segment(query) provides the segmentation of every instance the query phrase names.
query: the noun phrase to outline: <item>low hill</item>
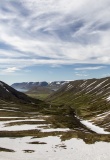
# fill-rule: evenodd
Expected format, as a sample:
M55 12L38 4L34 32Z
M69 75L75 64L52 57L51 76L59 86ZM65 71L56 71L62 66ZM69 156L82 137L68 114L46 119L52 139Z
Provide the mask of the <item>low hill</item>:
M30 89L30 90L25 93L27 94L50 94L54 92L54 91L48 88L48 87L37 86Z

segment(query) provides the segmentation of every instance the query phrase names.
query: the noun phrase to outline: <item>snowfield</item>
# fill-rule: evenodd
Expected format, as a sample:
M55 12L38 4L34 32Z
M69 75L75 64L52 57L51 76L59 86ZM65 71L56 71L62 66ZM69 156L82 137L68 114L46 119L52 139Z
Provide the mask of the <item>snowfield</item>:
M0 144L2 144L2 147L10 149L12 149L16 152L1 152L0 155L0 159L3 160L35 160L33 159L42 160L94 160L109 160L110 158L110 144L108 143L102 142L98 142L94 144L90 145L86 144L81 140L75 139L76 138L73 139L61 142L60 137L54 137L50 136L50 137L43 138L39 138L33 139L31 137L19 138L14 139L6 138L0 138ZM29 144L29 142L36 142L35 141L44 142L47 144ZM26 152L26 150L30 152L31 153Z
M69 140L61 141L60 136L61 135L57 136L50 136L41 138L35 137L34 138L30 136L18 138L14 137L10 138L9 137L5 138L5 137L0 138L0 148L3 148L13 150L13 152L0 152L0 160L109 160L110 158L110 143L104 142L97 142L94 144L86 144L83 140L75 138L73 138ZM49 116L45 116L43 117L29 117L25 117L25 119L21 119L14 120L12 117L12 120L2 121L0 123L0 131L5 131L3 130L10 131L20 131L24 130L39 129L41 133L42 132L47 132L62 131L66 132L70 130L69 128L51 128L51 124L45 124L45 118ZM92 130L98 133L105 134L107 134L103 129L97 126L95 126L90 122L81 120L82 125L83 124ZM25 124L8 126L6 125L15 122L22 122L24 121L39 121L39 124ZM2 117L5 119L6 118L7 119L11 117ZM44 124L40 124L40 122L43 122L44 120ZM21 118L23 117L18 117Z

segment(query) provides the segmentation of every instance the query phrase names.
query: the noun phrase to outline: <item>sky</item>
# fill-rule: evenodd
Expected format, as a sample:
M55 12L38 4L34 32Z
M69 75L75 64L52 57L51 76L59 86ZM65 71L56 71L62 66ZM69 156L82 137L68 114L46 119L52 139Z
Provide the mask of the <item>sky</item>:
M0 0L0 80L1 80L9 84L16 82L21 82L52 81L84 79L94 78L98 78L110 76L110 0L67 0Z

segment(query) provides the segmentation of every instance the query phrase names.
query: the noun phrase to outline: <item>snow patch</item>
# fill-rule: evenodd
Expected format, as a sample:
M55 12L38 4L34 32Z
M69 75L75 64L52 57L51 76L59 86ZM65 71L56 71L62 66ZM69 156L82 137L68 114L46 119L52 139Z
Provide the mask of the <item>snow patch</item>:
M7 131L5 130L10 131L17 131L30 130L35 129L40 130L42 129L38 127L42 127L47 125L45 124L40 124L36 125L38 124L32 125L25 124L21 125L9 126L5 126L3 125L7 123L2 122L0 125L0 131Z
M49 129L42 129L41 132L53 132L60 131L65 132L66 131L70 131L70 129L68 128L57 128L53 129L55 128L51 128Z
M110 101L110 95L107 99L107 101Z
M104 129L99 127L100 126L96 126L94 125L89 121L85 120L81 120L80 122L87 127L93 131L99 134L110 134L110 132L104 131Z
M80 85L80 87L84 87L87 82L86 80L85 82Z
M110 158L110 143L102 142L98 142L94 144L90 145L86 144L81 140L74 138L70 140L67 140L63 142L61 141L60 137L54 136L55 137L50 136L49 137L32 139L32 137L16 138L13 139L9 138L1 138L0 137L1 147L11 149L12 149L16 152L10 153L12 152L1 152L0 155L0 159L3 160L32 160L36 159L41 160L83 160L109 160ZM35 141L39 142L43 142L47 144L41 144L37 145L29 144L29 142L35 142ZM34 152L32 153L25 153L24 150L31 150ZM68 149L66 149L60 146L64 146Z
M101 86L102 84L108 80L109 79L107 79L103 81L97 85L94 89L95 89Z
M69 84L67 87L66 91L67 91L73 88L73 85Z
M2 82L0 82L0 86L1 86L8 92L10 91L4 86Z

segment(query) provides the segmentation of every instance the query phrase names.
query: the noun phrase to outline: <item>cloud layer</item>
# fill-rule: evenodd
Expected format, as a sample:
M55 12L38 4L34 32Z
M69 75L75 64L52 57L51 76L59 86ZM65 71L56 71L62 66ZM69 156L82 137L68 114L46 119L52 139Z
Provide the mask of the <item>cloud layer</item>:
M39 64L60 65L67 64L84 63L97 64L110 64L110 0L91 0L57 0L21 0L17 1L13 0L1 0L0 5L0 61L1 67L0 69L4 69L8 72L13 72L25 67L34 65Z

